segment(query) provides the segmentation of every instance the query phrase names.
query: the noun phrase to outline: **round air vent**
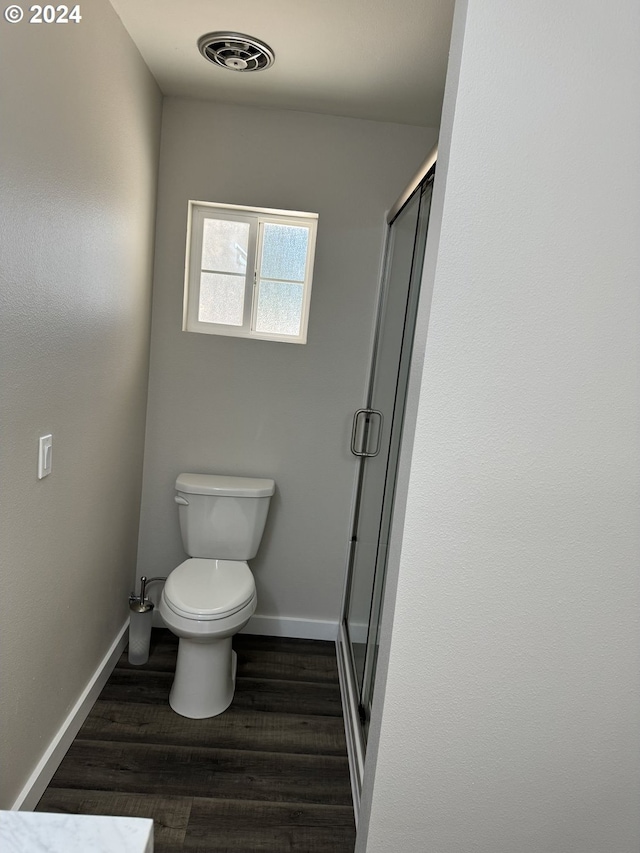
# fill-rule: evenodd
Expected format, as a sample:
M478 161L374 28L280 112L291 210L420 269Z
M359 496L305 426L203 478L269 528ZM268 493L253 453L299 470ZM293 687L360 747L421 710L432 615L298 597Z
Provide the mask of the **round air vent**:
M226 32L214 32L201 37L198 42L198 48L206 59L219 66L230 70L246 72L263 70L271 66L275 59L275 54L269 46L252 37L238 33Z

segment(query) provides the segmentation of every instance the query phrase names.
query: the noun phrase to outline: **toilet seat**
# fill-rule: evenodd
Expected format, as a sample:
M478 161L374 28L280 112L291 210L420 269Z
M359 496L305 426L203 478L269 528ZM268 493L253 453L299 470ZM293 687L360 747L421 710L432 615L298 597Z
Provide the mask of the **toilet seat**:
M172 571L166 581L163 596L168 607L177 615L187 619L209 621L222 619L237 613L248 605L255 596L255 581L247 563L243 561L217 560L194 558L185 561Z

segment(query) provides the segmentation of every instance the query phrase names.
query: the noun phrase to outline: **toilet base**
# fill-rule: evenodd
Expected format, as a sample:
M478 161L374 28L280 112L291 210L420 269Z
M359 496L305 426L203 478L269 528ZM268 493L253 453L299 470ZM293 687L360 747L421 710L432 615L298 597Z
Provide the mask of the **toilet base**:
M225 711L231 703L234 695L237 663L237 654L232 649L232 637L227 637L214 640L205 640L180 637L175 674L169 698L169 704L176 713L187 718L200 719L216 716Z

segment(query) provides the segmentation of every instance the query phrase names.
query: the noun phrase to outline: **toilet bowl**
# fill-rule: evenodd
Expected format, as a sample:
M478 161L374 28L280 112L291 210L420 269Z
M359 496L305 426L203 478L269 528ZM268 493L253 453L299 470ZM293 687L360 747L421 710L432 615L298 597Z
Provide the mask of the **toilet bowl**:
M165 624L180 639L176 672L169 699L170 706L180 715L199 719L217 715L226 710L233 698L235 686L236 654L231 650L232 636L246 625L256 608L255 582L247 563L221 560L189 559L172 571L163 590L159 610Z
M199 719L223 713L232 701L235 688L236 656L232 649L232 636L245 626L256 609L257 598L254 578L246 561L255 555L263 532L269 501L275 487L273 480L226 477L216 475L182 474L176 481L181 530L186 552L192 555L169 574L161 596L159 611L164 623L179 639L177 664L169 699L171 708L182 716Z

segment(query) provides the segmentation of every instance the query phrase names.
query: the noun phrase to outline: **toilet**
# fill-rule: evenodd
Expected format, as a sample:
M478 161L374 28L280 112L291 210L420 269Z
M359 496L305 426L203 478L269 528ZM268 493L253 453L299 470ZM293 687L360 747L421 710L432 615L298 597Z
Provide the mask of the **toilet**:
M171 708L182 716L198 719L219 715L231 704L235 690L236 654L232 649L232 636L246 625L256 608L256 592L254 578L246 561L254 557L260 544L275 483L270 479L187 473L178 475L175 487L183 546L189 557L169 574L161 596L159 612L167 628L179 637L177 663L169 700Z

